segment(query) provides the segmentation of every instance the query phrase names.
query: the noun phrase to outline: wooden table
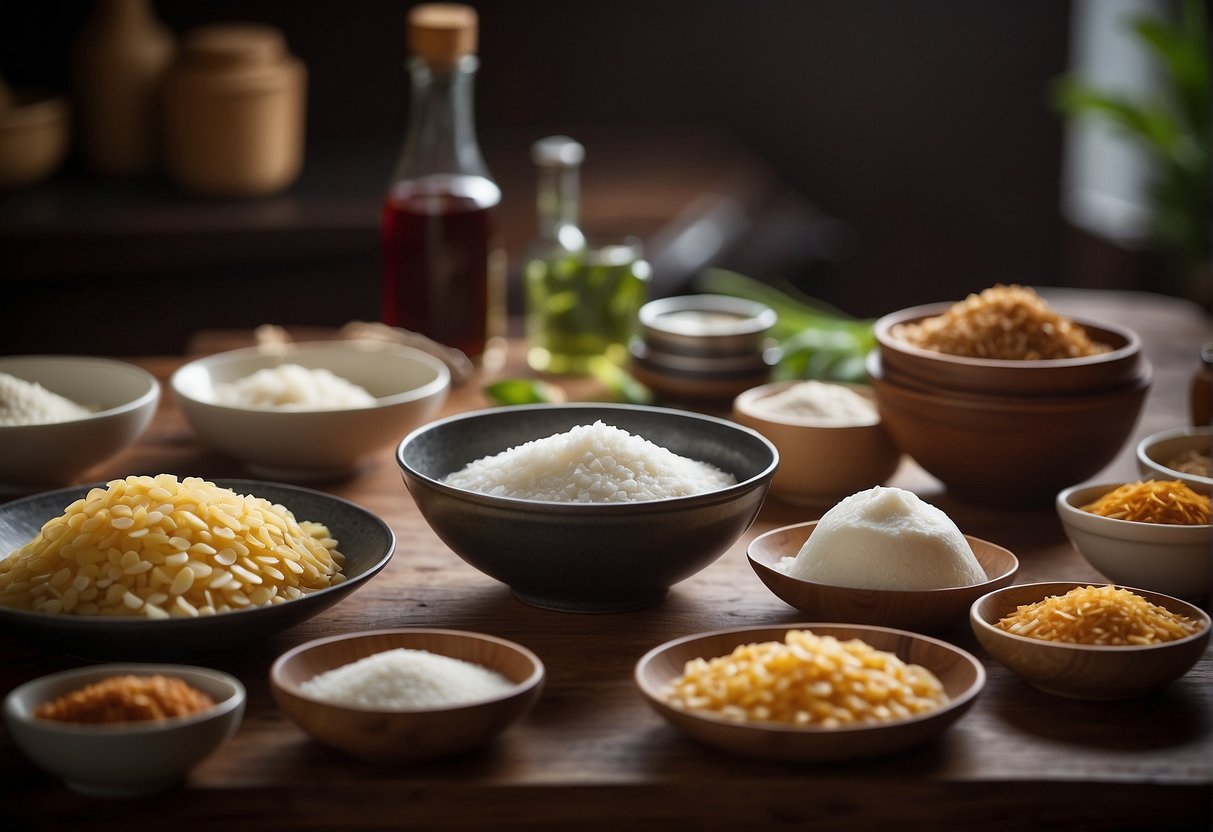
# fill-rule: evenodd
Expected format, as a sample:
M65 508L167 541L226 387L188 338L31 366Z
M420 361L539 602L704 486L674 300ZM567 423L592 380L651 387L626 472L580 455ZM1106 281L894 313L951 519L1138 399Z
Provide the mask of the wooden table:
M238 735L195 770L183 788L153 798L108 802L78 796L25 761L6 735L0 738L0 806L31 828L179 826L278 829L376 827L420 829L608 829L797 828L865 830L900 822L907 828L1006 829L1057 829L1209 829L1213 764L1213 655L1157 696L1121 704L1078 702L1042 694L987 658L988 685L972 710L936 742L884 759L825 765L774 764L733 757L685 739L649 710L632 686L632 665L647 649L675 636L727 627L796 622L801 616L767 592L745 563L745 546L758 532L818 515L769 500L753 527L717 563L675 587L666 600L646 610L608 615L562 614L528 607L447 550L422 520L400 480L390 449L383 449L355 479L324 486L382 516L399 536L395 557L382 574L335 608L240 654L219 656L207 664L237 675L249 689L248 711ZM266 676L272 659L292 646L323 635L409 625L488 631L536 650L548 668L548 685L533 713L491 746L457 759L399 767L363 763L313 743L276 710ZM1061 308L1125 322L1138 330L1157 374L1136 436L1187 423L1187 385L1210 324L1193 308L1162 298L1069 292L1053 295ZM1052 508L1008 513L954 503L933 479L907 459L891 483L914 489L949 513L964 531L1006 545L1022 560L1019 581L1101 578L1068 544ZM89 473L92 479L162 471L215 477L241 475L240 467L201 446L167 395L150 430L131 450ZM0 680L5 691L28 679L79 664L0 635ZM447 410L456 411L482 405L476 384L457 389ZM964 623L941 635L985 658ZM1107 471L1109 478L1134 475L1130 443ZM181 358L147 358L138 362L165 379Z

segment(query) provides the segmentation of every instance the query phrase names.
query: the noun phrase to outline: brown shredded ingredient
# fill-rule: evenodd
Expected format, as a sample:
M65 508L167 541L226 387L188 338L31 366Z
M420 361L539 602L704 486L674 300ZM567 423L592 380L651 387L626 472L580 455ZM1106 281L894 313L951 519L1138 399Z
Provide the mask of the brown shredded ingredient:
M1038 360L1082 357L1108 352L1110 346L1092 340L1081 326L1056 312L1030 287L998 284L953 305L943 314L917 322L901 324L893 328L892 334L919 348L959 356L1003 360Z
M1043 640L1090 645L1108 645L1131 646L1157 644L1187 637L1201 630L1201 622L1173 612L1128 590L1107 585L1078 587L1060 596L1050 596L1036 603L1017 606L1015 612L999 620L995 626L1014 634Z
M1184 453L1171 459L1166 464L1167 468L1183 473L1206 477L1213 475L1213 462L1209 453L1203 453L1195 449L1189 449Z
M66 722L94 724L145 721L184 716L208 709L215 704L213 698L178 678L161 675L142 676L122 675L107 678L40 705L35 710L36 717Z
M1091 504L1081 507L1083 511L1115 519L1161 524L1184 525L1208 525L1210 516L1210 497L1196 493L1180 480L1162 481L1148 480L1125 484L1104 495Z

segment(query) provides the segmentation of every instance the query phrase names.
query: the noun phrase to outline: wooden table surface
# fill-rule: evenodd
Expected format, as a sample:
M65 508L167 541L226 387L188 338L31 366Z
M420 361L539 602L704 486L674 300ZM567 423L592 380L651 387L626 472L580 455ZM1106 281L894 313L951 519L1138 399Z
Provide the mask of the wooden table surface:
M908 828L1005 829L1040 829L1209 829L1213 776L1213 657L1208 652L1187 676L1151 698L1113 704L1072 701L1040 693L985 656L963 623L939 635L983 657L989 682L973 709L937 741L888 758L826 765L768 763L734 757L683 738L648 708L631 683L634 663L647 649L676 636L728 627L790 623L804 619L764 589L745 561L745 546L756 535L777 526L816 518L820 514L769 500L752 528L715 564L675 587L664 601L646 610L606 615L565 614L528 607L447 550L422 519L402 483L390 448L384 448L355 478L322 486L367 508L388 521L399 539L395 556L380 576L324 614L240 653L217 656L206 664L237 675L249 689L248 711L236 737L195 770L182 788L151 798L104 802L75 794L28 763L5 734L0 737L1 814L31 828L182 825L273 829L379 827L419 829L608 829L801 828L860 831L901 822ZM275 656L317 636L410 625L488 632L529 646L545 661L549 681L533 713L490 746L456 759L397 767L360 762L312 742L281 714L271 699L266 673ZM1123 321L1138 330L1157 373L1134 438L1187 423L1187 386L1210 325L1192 306L1153 297L1064 291L1052 296L1063 311ZM1067 542L1052 508L1010 512L970 507L951 500L936 481L907 459L890 483L913 489L948 512L963 531L1008 546L1022 561L1018 581L1101 579ZM153 425L131 449L87 474L86 480L160 472L218 477L243 475L239 465L202 447L166 394ZM81 664L0 634L0 685L5 691L33 677ZM451 412L483 406L477 382L455 390L447 409ZM1134 476L1130 442L1101 478ZM151 357L137 361L164 380L182 358Z

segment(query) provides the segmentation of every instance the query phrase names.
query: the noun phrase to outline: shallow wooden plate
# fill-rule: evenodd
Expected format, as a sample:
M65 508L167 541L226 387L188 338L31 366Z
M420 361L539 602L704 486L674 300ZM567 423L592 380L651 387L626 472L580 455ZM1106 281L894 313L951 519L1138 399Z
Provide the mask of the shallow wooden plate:
M985 684L986 674L980 662L967 652L937 639L883 627L821 623L804 623L776 627L758 626L693 635L671 641L649 651L635 666L634 681L649 704L678 730L701 742L743 755L772 759L822 762L891 754L935 737L968 711ZM699 657L709 659L728 654L738 645L783 639L789 629L807 629L819 635L831 635L841 639L859 638L878 649L893 653L906 662L922 665L939 677L950 700L943 708L925 715L881 725L832 728L790 726L774 723L737 723L719 717L688 712L667 703L662 689L683 672L686 662Z
M756 574L773 593L788 604L818 620L883 626L909 630L931 632L964 621L971 604L982 595L1012 583L1019 568L1018 559L1009 550L975 537L965 536L987 577L987 581L969 586L929 590L876 590L837 586L800 579L780 571L777 567L782 558L795 556L814 531L818 521L813 521L774 529L754 539L747 549L749 561Z

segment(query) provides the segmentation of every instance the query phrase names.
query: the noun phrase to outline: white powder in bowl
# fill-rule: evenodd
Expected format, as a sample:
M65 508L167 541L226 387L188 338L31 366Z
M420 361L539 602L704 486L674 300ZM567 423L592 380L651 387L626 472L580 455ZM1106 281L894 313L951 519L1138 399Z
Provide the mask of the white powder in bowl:
M0 371L0 426L19 426L58 423L86 417L91 412L88 408L44 388L37 383L24 380Z
M268 409L299 410L316 410L367 407L375 404L375 398L363 388L325 369L304 367L296 364L284 364L260 370L233 383L220 382L215 385L216 402L223 405Z
M964 536L945 513L906 490L879 486L847 497L825 513L796 557L784 557L778 565L779 570L804 580L844 587L892 590L921 590L974 585L989 580Z
M506 694L515 686L505 676L484 666L422 650L399 648L381 652L317 675L301 684L301 690L308 696L333 703L384 710L415 710L455 706Z
M736 483L735 477L709 464L683 457L627 431L600 422L577 426L567 432L532 441L473 462L443 480L449 485L495 496L551 502L632 502L680 497L717 490Z
M875 403L870 399L844 385L810 380L794 384L774 394L757 399L752 404L755 410L770 417L813 424L857 425L869 425L878 423L880 419Z

